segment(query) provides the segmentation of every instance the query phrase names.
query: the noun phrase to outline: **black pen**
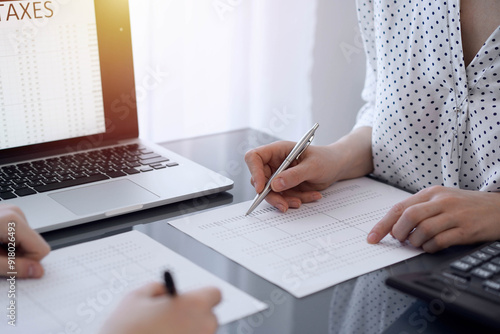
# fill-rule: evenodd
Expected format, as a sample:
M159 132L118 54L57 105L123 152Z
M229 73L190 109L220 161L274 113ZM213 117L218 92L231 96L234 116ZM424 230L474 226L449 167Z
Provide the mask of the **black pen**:
M174 297L178 294L177 293L174 281L172 276L170 272L168 270L164 272L164 280L167 293L172 297Z

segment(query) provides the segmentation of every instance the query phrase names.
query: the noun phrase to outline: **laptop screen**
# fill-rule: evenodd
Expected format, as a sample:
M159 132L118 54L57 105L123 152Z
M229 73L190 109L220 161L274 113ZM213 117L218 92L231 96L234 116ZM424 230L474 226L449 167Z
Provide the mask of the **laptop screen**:
M2 153L0 163L6 157L5 152L12 156L29 152L58 149L63 148L68 151L98 147L110 141L138 137L128 4L128 0L53 0L31 1L0 1L0 149Z
M95 10L94 1L70 1L56 11L57 4L52 1L37 2L25 1L0 1L0 57L1 61L0 74L0 149L10 148L85 136L105 132L105 122Z

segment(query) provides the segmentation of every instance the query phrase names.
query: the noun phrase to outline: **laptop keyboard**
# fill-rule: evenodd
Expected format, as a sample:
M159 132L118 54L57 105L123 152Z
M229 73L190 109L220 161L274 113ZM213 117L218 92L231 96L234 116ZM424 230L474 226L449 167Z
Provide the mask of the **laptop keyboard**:
M131 144L120 146L73 154L16 164L0 167L0 200L6 200L59 189L135 174L149 172L160 169L174 167L179 164L172 161L139 144Z

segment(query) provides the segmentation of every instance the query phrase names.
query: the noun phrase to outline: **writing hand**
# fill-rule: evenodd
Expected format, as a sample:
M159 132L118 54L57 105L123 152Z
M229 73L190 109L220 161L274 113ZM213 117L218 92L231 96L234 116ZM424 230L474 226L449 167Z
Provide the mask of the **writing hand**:
M217 320L212 309L221 301L221 295L218 289L209 287L171 297L167 295L164 284L158 283L150 283L128 294L109 318L102 329L100 334L133 334L137 333L146 334L152 333L159 334L213 334L217 328Z
M328 147L324 146L313 146L311 145L299 158L291 164L289 168L279 174L273 181L271 185L272 190L265 199L284 213L290 208L298 208L303 203L311 202L319 199L322 197L319 191L325 189L333 182L333 178L330 173L334 168L335 164L327 161L331 156ZM250 171L251 175L251 182L257 193L262 192L267 181L278 168L293 148L296 143L285 141L280 141L254 149L246 153L245 160Z

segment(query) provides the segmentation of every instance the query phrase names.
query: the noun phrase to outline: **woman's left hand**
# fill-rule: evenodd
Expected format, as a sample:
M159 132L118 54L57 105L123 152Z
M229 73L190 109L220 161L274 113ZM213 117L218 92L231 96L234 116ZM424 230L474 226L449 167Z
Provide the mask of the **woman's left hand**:
M44 270L40 262L50 251L50 247L42 237L30 227L24 214L19 207L12 205L0 204L0 242L9 248L14 248L15 250L12 255L4 249L0 247L0 276L7 276L8 273L15 271L18 278L38 278L43 276Z
M371 230L367 239L369 243L377 243L389 233L401 242L408 240L414 247L421 247L427 252L432 253L453 245L469 244L500 239L500 193L464 190L439 186L434 186L423 190L395 205L391 209Z

